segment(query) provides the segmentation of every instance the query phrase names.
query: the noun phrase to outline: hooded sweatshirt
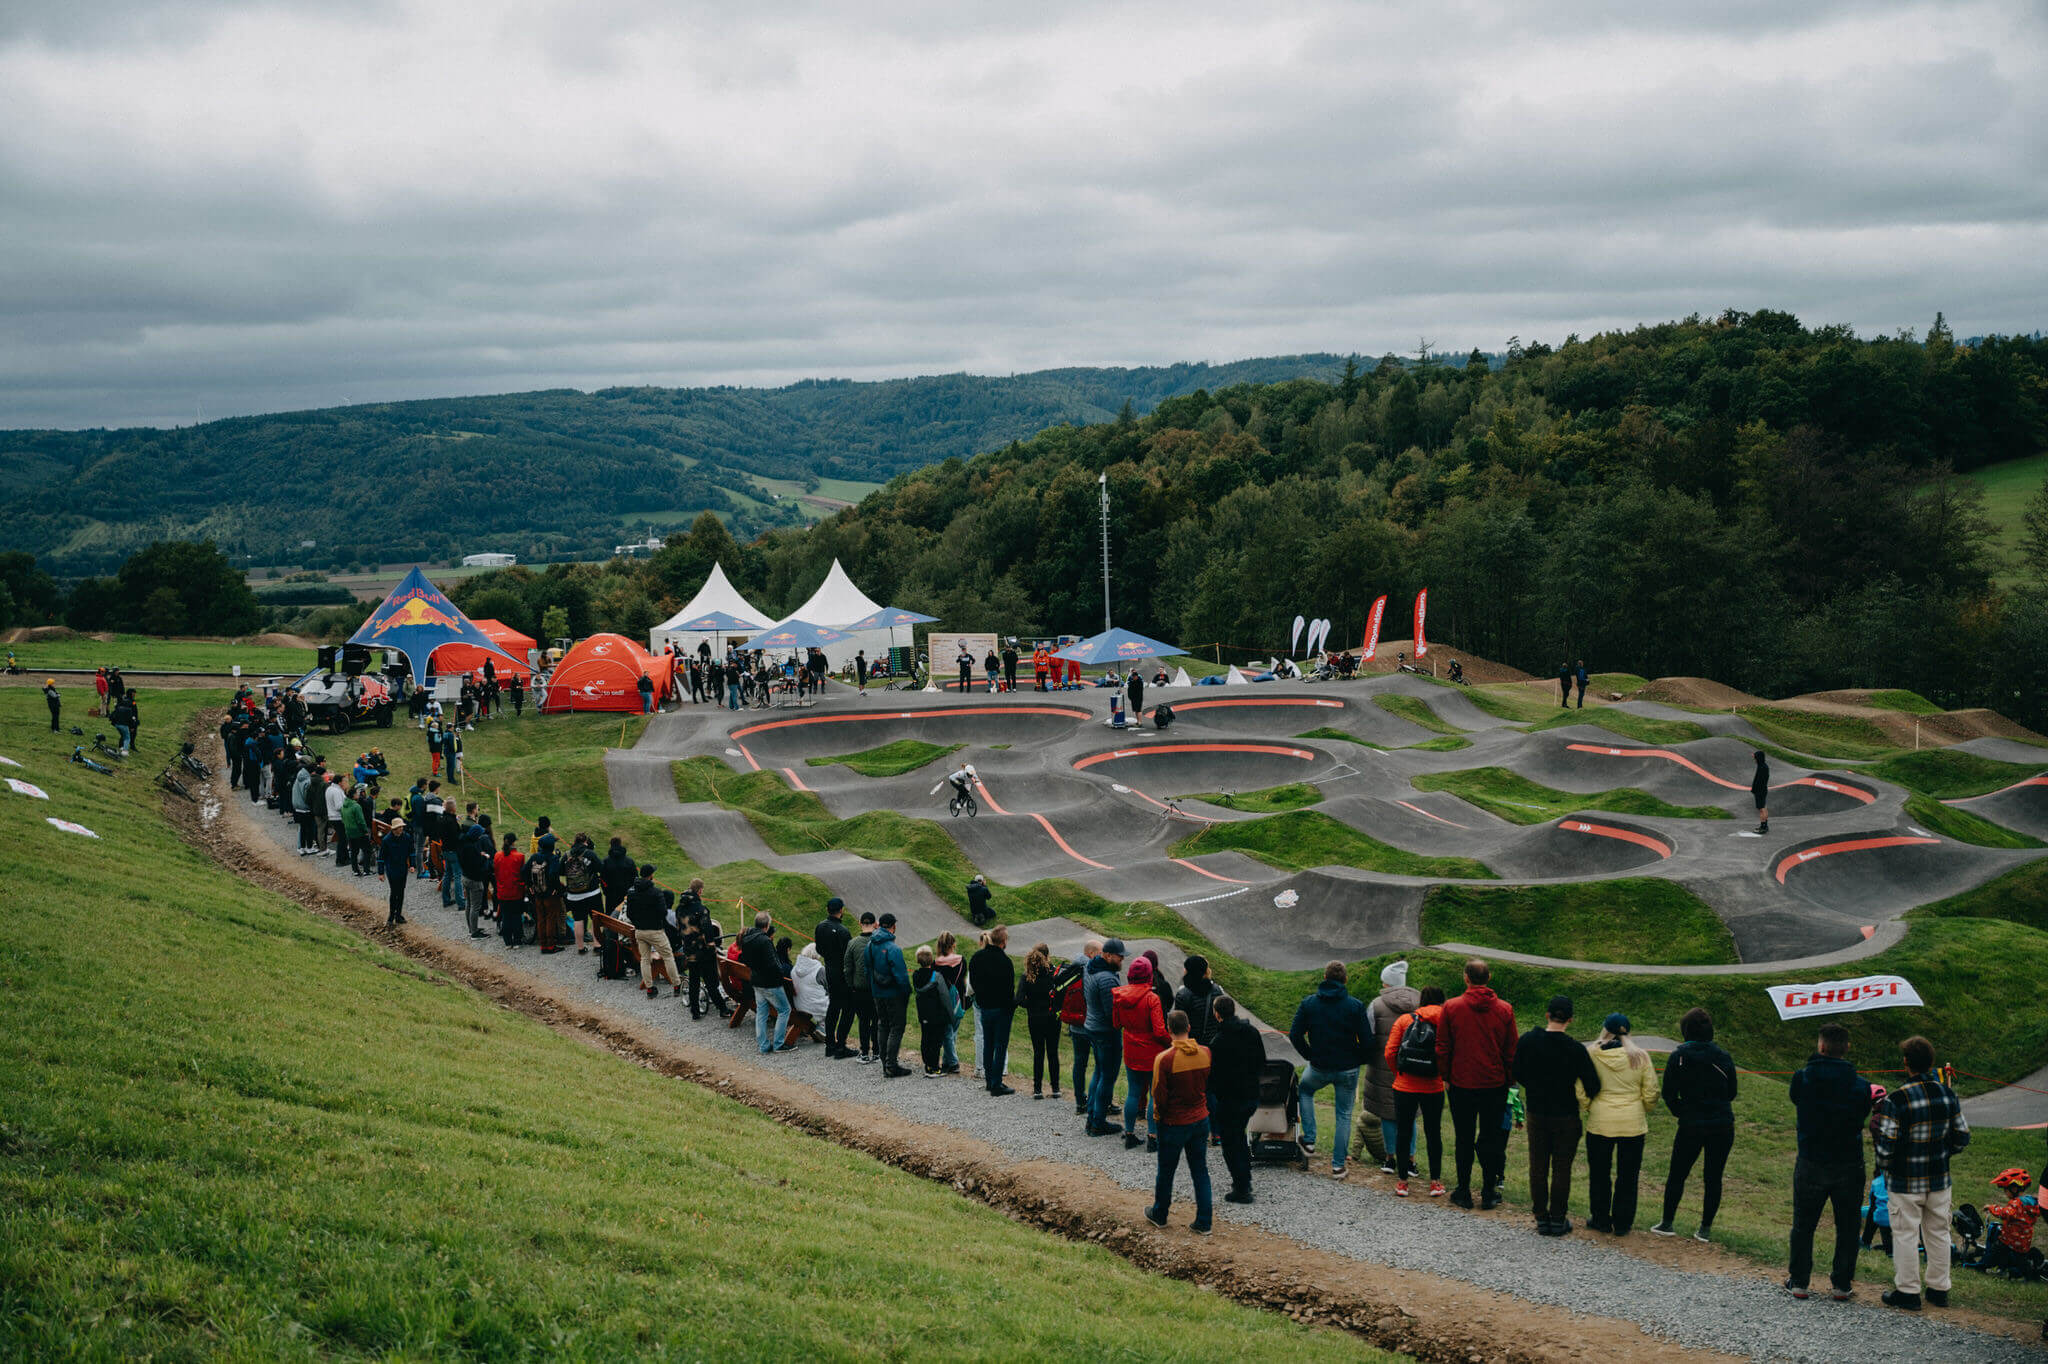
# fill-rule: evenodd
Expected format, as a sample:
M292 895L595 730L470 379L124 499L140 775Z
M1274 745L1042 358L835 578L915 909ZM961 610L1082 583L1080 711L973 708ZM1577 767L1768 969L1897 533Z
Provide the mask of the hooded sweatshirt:
M1381 972L1383 989L1368 1007L1374 1039L1386 1039L1397 1021L1420 1006L1420 991L1406 984L1407 962L1396 961ZM1372 1115L1385 1121L1394 1119L1395 1069L1388 1061L1383 1047L1376 1045L1368 1049L1360 1099Z
M1582 1103L1587 1135L1611 1138L1641 1137L1648 1132L1647 1114L1659 1101L1659 1081L1648 1054L1636 1049L1633 1058L1638 1064L1632 1065L1630 1049L1622 1045L1603 1046L1596 1042L1586 1047L1600 1078L1598 1094Z
M1090 960L1083 977L1083 990L1086 1012L1084 1027L1087 1031L1097 1034L1111 1034L1116 1030L1112 1015L1115 990L1120 986L1116 967L1111 964L1105 955L1098 955Z
M1517 1037L1512 1007L1487 986L1468 984L1463 993L1442 1005L1437 1038L1440 1076L1453 1088L1473 1090L1506 1087L1510 1082Z
M1318 1072L1337 1073L1359 1069L1372 1047L1372 1025L1366 1005L1351 995L1343 982L1326 979L1298 1008L1288 1037L1295 1048Z
M1667 1060L1662 1086L1663 1100L1682 1127L1732 1126L1732 1102L1737 1092L1737 1073L1730 1054L1711 1041L1688 1040L1680 1045Z
M1207 1094L1211 1069L1211 1057L1208 1050L1188 1037L1175 1039L1154 1058L1152 1092L1159 1124L1180 1126L1202 1121L1208 1117Z
M1133 1071L1151 1071L1154 1061L1171 1042L1157 996L1149 981L1119 985L1114 989L1113 1024L1122 1031L1125 1065Z

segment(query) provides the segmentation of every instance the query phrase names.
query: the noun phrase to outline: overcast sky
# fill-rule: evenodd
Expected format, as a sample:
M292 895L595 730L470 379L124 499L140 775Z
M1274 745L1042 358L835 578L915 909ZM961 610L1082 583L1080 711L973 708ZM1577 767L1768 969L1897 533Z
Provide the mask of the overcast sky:
M1620 3L917 3L698 5L669 0L231 4L192 0L0 0L0 427L153 424L364 401L565 386L758 382L1331 352L1487 347L1730 308L1774 307L1871 333L1924 327L1943 308L1958 335L2048 327L2048 8L2037 1L1931 5L1724 0L1713 7Z

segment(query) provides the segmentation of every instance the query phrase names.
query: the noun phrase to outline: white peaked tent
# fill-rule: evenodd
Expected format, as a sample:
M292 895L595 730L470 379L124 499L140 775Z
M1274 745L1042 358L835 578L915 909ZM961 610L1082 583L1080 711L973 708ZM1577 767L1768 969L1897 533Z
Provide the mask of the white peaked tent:
M882 607L866 596L853 582L835 557L825 580L804 604L774 624L777 628L791 621L801 621L838 630L881 611ZM857 652L863 652L871 662L887 658L893 632L887 628L849 632L847 640L823 647L829 665L835 670L852 662Z
M715 650L722 649L724 642L741 640L744 636L736 632L720 635L709 632L684 631L677 628L681 623L715 613L722 613L759 622L765 627L771 620L770 615L753 606L730 584L720 564L716 562L699 591L683 609L648 633L650 652L661 653L672 639L683 652L694 652L700 641L709 641Z

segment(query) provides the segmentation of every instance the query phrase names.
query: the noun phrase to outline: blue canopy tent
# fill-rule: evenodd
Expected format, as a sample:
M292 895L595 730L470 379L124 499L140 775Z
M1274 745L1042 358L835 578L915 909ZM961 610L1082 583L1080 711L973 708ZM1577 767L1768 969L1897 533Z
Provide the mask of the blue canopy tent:
M766 651L804 649L829 645L846 641L850 636L840 631L798 620L788 620L767 633L754 637L748 641L749 647Z
M890 647L895 649L895 631L899 628L907 628L922 623L935 623L939 618L901 608L883 608L843 628L850 634L869 630L888 629Z
M1058 652L1053 656L1087 665L1128 662L1183 654L1185 650L1121 628L1115 628L1081 640Z
M425 686L429 661L435 649L452 642L474 646L527 668L526 660L516 659L460 611L415 566L347 643L400 652L406 657L416 685Z
M722 636L726 633L752 633L765 628L762 622L723 611L712 611L686 620L666 622L664 628L675 632L710 633L719 641L714 647L714 654L722 654Z

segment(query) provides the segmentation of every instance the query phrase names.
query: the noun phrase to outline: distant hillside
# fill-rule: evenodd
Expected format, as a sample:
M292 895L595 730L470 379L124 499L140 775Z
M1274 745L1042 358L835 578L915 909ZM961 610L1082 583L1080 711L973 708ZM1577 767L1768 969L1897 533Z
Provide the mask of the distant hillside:
M1142 414L1164 399L1202 389L1339 374L1343 357L1317 354L1163 367L1062 369L996 378L961 374L876 382L813 380L778 389L737 388L572 390L371 405L224 420L178 429L0 432L0 508L10 547L34 552L47 570L64 575L106 571L150 539L210 536L240 562L325 565L450 557L482 549L508 550L532 559L606 550L629 532L682 526L707 507L726 517L740 536L813 518L818 508L787 495L812 490L836 497L925 465L1003 447L1052 425L1107 422L1127 404Z

